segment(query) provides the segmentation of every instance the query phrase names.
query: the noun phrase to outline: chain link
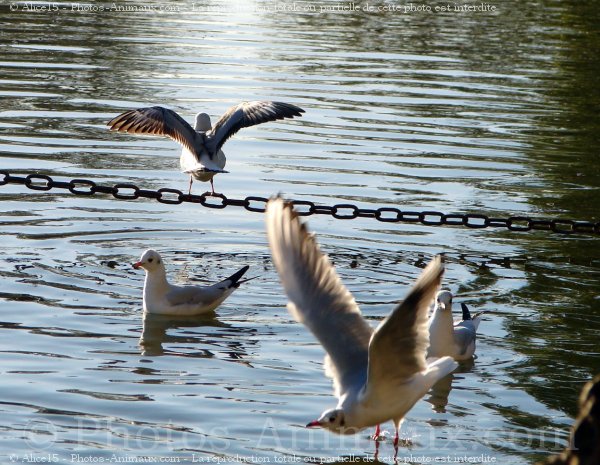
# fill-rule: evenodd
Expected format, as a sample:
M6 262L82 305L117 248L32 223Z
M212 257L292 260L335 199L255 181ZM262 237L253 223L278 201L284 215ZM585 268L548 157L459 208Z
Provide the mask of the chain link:
M513 216L506 218L496 218L476 213L458 214L454 213L448 214L435 211L405 211L395 207L382 207L375 209L360 208L352 204L318 205L311 201L303 200L290 200L300 216L307 216L317 214L330 215L337 219L373 218L380 222L393 223L419 223L429 226L460 226L473 229L492 228L505 228L513 232L548 231L564 234L585 234L600 235L600 222L584 221L577 221L569 219L536 219L523 216ZM141 198L152 199L164 204L175 205L185 202L196 203L208 208L221 209L230 206L242 207L249 211L263 213L266 209L268 198L253 196L249 196L243 199L231 199L222 194L205 193L200 195L186 194L179 190L170 188L161 188L157 190L142 189L133 183L119 183L112 185L101 185L92 180L82 179L73 179L69 181L55 181L52 177L42 174L30 174L26 176L13 176L6 170L0 170L0 186L11 184L21 184L32 190L48 191L54 188L63 189L80 196L91 196L97 194L107 194L121 200L133 200Z

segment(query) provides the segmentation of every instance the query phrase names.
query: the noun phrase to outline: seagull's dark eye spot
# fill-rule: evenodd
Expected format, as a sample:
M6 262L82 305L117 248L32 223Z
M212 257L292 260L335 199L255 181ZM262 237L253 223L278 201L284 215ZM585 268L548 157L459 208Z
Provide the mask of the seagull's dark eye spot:
M149 258L148 261L149 262L151 263L153 260L153 258Z
M329 422L330 420L330 424L331 423L335 421L335 417L330 417Z

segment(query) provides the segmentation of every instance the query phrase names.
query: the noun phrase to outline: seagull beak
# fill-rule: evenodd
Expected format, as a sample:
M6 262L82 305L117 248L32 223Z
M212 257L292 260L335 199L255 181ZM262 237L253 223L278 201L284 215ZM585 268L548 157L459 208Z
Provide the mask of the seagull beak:
M135 269L138 269L142 267L142 262L137 262L133 264L132 263L132 267Z
M317 420L311 422L306 425L306 428L317 427L321 427L321 423Z

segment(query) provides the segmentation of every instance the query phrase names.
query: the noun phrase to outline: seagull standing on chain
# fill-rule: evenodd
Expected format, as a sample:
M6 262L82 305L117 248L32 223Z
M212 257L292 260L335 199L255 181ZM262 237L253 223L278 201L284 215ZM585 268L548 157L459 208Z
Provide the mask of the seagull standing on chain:
M453 297L450 291L444 290L437 294L433 313L431 317L429 325L430 343L428 356L433 357L450 356L459 361L471 359L475 353L476 343L476 332L481 321L483 312L477 313L472 318L468 308L465 304L461 304L463 316L463 319L455 323L453 322L452 311L452 301Z
M291 204L278 198L269 200L266 216L267 232L273 261L289 299L288 309L296 320L305 324L323 346L327 354L325 359L326 375L333 378L335 393L339 400L336 408L327 410L316 420L309 423L306 427L321 427L339 434L353 434L370 426L377 426L375 439L379 439L379 424L392 419L396 429L394 444L397 453L400 425L405 415L436 381L453 371L458 365L450 356L434 360L425 360L428 343L427 318L428 309L439 287L444 269L439 255L427 266L403 302L395 307L389 315L374 330L363 317L352 295L341 281L327 256L322 254L315 238L300 221Z
M198 315L210 312L216 308L236 289L244 282L249 280L240 280L249 267L245 266L231 276L216 284L209 286L196 286L192 285L180 286L170 284L167 280L164 263L159 253L150 249L144 252L139 261L131 265L136 269L143 268L146 273L143 294L143 308L145 313L184 316Z
M205 113L197 113L195 121L195 128L191 127L185 120L174 111L158 106L127 111L109 121L107 125L113 130L135 134L150 134L166 136L180 143L183 147L180 159L181 171L190 175L189 194L194 179L205 182L210 180L212 195L215 195L213 177L218 173L225 173L226 156L221 149L224 143L240 129L258 124L302 115L304 110L292 104L269 101L242 102L232 107L212 127L210 116Z

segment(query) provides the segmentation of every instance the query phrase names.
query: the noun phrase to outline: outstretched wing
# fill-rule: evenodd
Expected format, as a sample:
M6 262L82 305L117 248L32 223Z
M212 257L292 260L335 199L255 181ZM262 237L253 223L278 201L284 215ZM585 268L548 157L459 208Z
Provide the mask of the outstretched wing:
M301 116L304 110L292 104L280 102L264 101L256 101L252 102L245 102L232 107L221 117L207 134L207 145L211 153L215 153L220 149L227 139L243 128L263 123L297 116Z
M182 118L175 111L158 106L127 111L116 117L107 123L111 130L136 134L149 134L166 136L178 142L192 153L196 153L195 143L198 136L194 129Z
M440 286L444 269L440 256L436 256L424 270L403 302L397 306L379 325L373 334L369 346L369 357L367 389L370 395L377 395L377 390L386 387L393 387L410 379L414 374L427 369L426 354L429 343L428 320L428 309Z
M352 295L342 283L327 256L322 254L314 237L300 221L297 214L290 203L285 203L280 197L269 201L266 214L267 232L273 261L289 299L288 309L296 320L305 324L320 342L327 353L326 368L328 376L333 378L337 396L351 388L361 388L366 378L368 355L368 344L373 330L364 319Z

